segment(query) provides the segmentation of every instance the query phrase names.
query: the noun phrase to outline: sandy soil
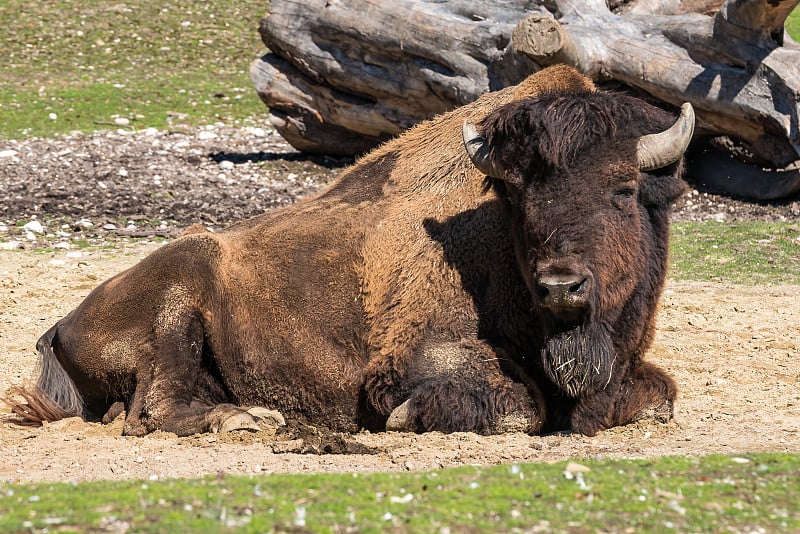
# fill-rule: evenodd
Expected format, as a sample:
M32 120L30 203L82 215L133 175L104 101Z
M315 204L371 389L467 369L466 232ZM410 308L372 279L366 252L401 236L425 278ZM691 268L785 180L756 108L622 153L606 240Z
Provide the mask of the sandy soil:
M494 436L384 433L337 437L332 447L331 436L288 440L269 431L179 438L162 432L143 438L121 437L119 424L105 426L69 419L35 430L0 423L0 481L82 481L102 479L158 479L218 473L245 473L422 470L458 465L558 460L579 457L649 457L674 454L745 453L752 451L800 451L800 307L798 286L753 287L671 281L662 300L658 334L650 358L673 373L681 389L675 420L669 424L645 423L609 430L593 438L571 435L530 436L517 434ZM152 243L127 244L116 249L77 254L73 252L40 253L0 251L0 390L29 377L36 363L34 345L39 335L74 306L100 281L134 263L157 246ZM344 450L347 454L314 454L325 449Z

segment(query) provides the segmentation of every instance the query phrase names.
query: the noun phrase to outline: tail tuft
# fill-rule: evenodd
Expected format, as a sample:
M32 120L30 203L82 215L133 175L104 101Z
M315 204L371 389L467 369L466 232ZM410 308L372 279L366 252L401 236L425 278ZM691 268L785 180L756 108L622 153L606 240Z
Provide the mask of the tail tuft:
M6 392L6 396L0 399L4 403L10 407L12 413L3 417L3 421L23 426L41 426L45 422L52 422L76 415L64 409L43 390L39 386L27 384L22 386L13 386ZM22 397L22 402L12 397Z

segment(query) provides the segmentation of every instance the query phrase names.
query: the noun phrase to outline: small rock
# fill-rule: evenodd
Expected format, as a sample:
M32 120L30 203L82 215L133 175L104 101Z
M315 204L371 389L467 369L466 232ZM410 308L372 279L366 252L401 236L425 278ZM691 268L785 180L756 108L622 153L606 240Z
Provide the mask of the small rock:
M36 235L33 232L29 231L25 234L26 239L30 241L36 241L37 239Z
M0 158L4 158L16 156L18 153L17 151L10 149L6 150L4 150L0 151Z
M50 120L57 120L58 117L57 114L53 113L49 113L48 118L49 116Z
M197 137L201 140L208 140L217 138L219 136L215 133L210 131L205 130L198 132Z
M33 220L23 225L23 230L34 233L43 234L44 232L44 227L39 221Z
M219 163L219 165L220 169L225 170L232 170L234 167L234 163L228 160L224 160Z
M8 226L5 224L0 223L0 232L4 233L8 232Z
M122 168L118 170L118 175L121 176L125 177L128 176L128 171L124 168Z
M60 242L53 245L53 248L60 249L69 249L71 248L71 244L66 242Z
M54 259L50 261L49 264L53 266L62 266L66 264L66 261L64 260L58 259Z
M114 123L119 126L128 126L130 123L129 119L122 117L118 117L114 119Z
M287 441L280 441L272 445L272 449L274 454L297 453L302 453L305 448L305 441L302 439L295 439Z
M245 131L251 135L258 137L262 137L266 136L266 132L263 128L257 127L247 127L246 126Z
M15 250L21 248L22 244L21 242L16 240L11 240L13 241L0 242L0 250Z
M117 228L117 226L115 224L111 223L107 223L103 225L103 229L106 230L116 230Z
M88 228L92 228L94 225L90 220L86 219L80 219L76 224L79 228L88 229Z

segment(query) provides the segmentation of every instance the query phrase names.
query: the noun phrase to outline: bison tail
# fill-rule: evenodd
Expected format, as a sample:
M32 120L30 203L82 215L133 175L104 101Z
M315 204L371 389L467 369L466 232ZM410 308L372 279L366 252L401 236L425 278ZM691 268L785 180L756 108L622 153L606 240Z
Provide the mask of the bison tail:
M58 324L56 324L41 337L37 343L37 349L39 356L37 384L27 384L10 388L2 400L11 408L12 415L6 419L16 424L27 426L39 426L46 422L51 422L74 416L83 416L84 412L83 400L74 383L59 362L52 347L57 335Z

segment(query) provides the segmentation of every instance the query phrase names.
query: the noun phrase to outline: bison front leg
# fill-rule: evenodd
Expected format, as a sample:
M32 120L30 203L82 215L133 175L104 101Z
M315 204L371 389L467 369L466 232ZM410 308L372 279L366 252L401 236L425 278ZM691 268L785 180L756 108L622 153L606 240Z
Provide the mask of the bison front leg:
M415 432L438 431L446 432L469 431L484 434L492 434L510 431L537 433L544 423L544 403L538 388L532 381L522 382L524 376L510 361L500 356L490 347L482 342L427 342L414 355L410 364L402 370L372 362L367 374L367 391L370 397L389 401L391 411L387 423L387 430L411 431ZM385 375L375 374L376 370L382 371Z
M538 433L543 423L543 410L524 385L503 380L473 382L465 380L443 378L420 385L407 400L392 412L387 422L387 430L421 432L433 431L450 432L468 431L483 434L493 434L513 432Z
M673 379L663 370L648 362L639 362L636 366L610 382L608 387L595 395L578 399L571 417L571 427L572 431L592 436L603 430L616 426L626 425L638 420L649 419L665 423L672 419L677 389Z

